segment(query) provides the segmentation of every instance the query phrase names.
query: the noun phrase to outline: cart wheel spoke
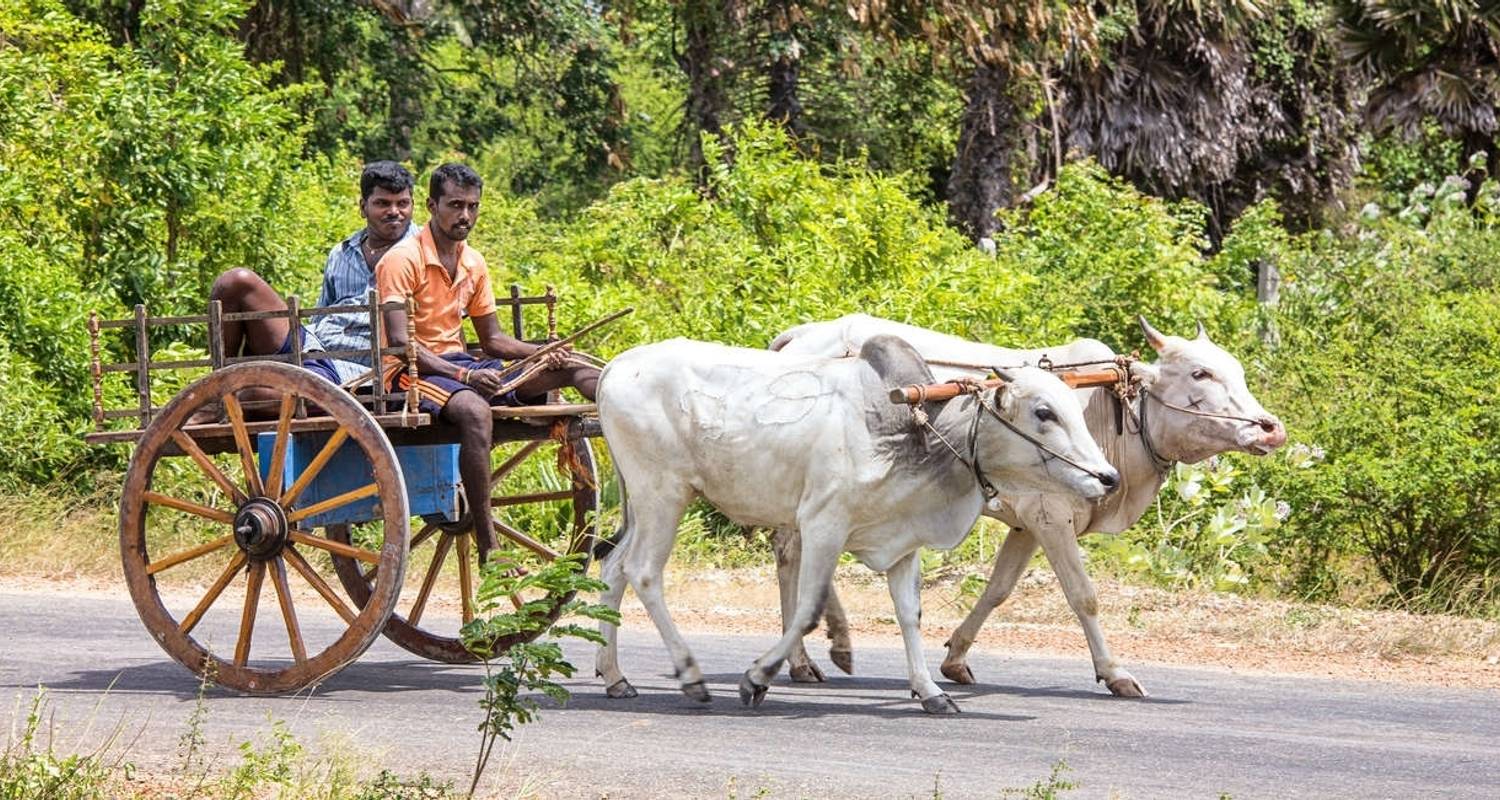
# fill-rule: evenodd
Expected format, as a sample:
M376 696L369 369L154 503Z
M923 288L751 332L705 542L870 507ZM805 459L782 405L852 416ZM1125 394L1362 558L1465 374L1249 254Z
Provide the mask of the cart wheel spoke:
M333 433L323 447L280 500L281 504L285 507L292 506L301 493L321 471L328 462L336 453L347 437L348 433L347 429L341 427Z
M561 490L561 491L492 497L490 503L492 508L496 508L542 502L565 500L571 500L575 494L570 490Z
M152 575L176 565L198 558L218 550L234 541L233 534L226 534L210 541L151 562L146 566L146 574Z
M373 482L364 486L296 510L287 515L288 522L297 522L306 518L332 510L364 498L377 494L379 490L379 485Z
M283 477L285 457L290 436L290 427L297 400L296 393L288 392L282 395L272 455L268 473L267 496L274 501L279 499L283 485Z
M232 525L235 516L229 512L214 508L190 501L165 495L152 491L145 491L142 496L147 502L167 507L207 519Z
M294 530L288 533L288 538L295 542L324 550L331 553L375 564L379 563L381 555L377 552L345 544L316 536L306 531L300 530Z
M230 421L250 495L259 496L265 494L255 455L245 423L243 409L238 399L232 391L223 395L222 400L227 416Z
M545 443L544 439L529 442L508 458L491 473L491 485L498 485L512 471Z
M357 616L349 607L331 588L298 551L289 545L283 550L283 554L287 561L303 578L339 615L346 623L353 624Z
M216 601L247 560L245 555L241 552L237 552L215 582L211 586L199 602L181 622L178 627L179 631L184 635L189 635L204 615Z
M172 438L179 448L191 458L207 476L227 494L237 506L245 504L247 498L244 492L237 486L219 469L190 436L180 430L172 431Z
M299 664L306 661L306 651L288 582L285 562L279 555L271 563L271 574L281 610L294 660Z
M242 615L240 628L233 661L236 666L243 666L248 662L260 592L266 572L266 564L262 560L253 563L249 569L245 602Z
M443 564L453 543L453 536L444 536L439 541L428 571L424 578L417 597L407 617L407 623L413 626L418 625L433 587L440 572Z
M497 532L544 558L555 560L560 558L560 554L546 545L537 541L497 518L492 517L492 522Z
M474 619L474 600L472 567L470 562L471 550L470 537L467 533L457 537L457 547L462 615L462 621L465 625Z

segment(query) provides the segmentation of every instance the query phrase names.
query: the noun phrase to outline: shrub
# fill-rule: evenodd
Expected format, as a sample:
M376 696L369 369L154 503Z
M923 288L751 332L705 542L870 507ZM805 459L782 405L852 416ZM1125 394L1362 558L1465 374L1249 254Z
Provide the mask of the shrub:
M792 325L862 311L983 340L1030 344L1092 334L1120 346L1133 342L1134 314L1144 310L1173 328L1190 330L1195 317L1232 329L1252 305L1239 295L1218 291L1230 285L1199 252L1201 208L1146 198L1088 163L1069 165L1054 192L1045 193L1029 210L1009 213L992 257L981 252L945 224L940 213L907 194L903 177L881 175L854 161L820 164L801 158L779 129L748 126L734 138L735 162L714 168L706 193L683 177L627 180L571 221L546 224L530 203L490 194L474 240L492 262L496 284L557 285L565 300L563 327L574 326L627 304L638 313L586 345L610 354L641 343L682 335L760 348Z
M1289 296L1282 317L1283 344L1267 359L1278 383L1268 403L1289 421L1294 437L1327 451L1326 463L1311 469L1295 469L1275 461L1256 466L1264 485L1293 505L1292 523L1277 537L1281 560L1296 565L1296 585L1317 595L1335 592L1342 581L1333 560L1351 553L1368 557L1394 598L1442 609L1496 599L1490 566L1500 551L1500 414L1489 378L1500 365L1500 291L1470 288L1487 272L1481 264L1471 271L1458 268L1452 256L1476 245L1453 238L1451 229L1381 224L1351 246L1313 250L1334 254L1322 271L1310 272ZM1475 230L1474 221L1440 223ZM1478 239L1494 236L1476 229Z

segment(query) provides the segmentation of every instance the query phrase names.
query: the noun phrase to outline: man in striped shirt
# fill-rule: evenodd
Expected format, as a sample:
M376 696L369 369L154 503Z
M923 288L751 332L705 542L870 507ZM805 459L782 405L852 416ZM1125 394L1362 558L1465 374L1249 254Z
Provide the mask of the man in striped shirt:
M327 259L318 306L364 305L374 284L374 265L394 245L418 231L413 222L413 177L403 166L390 160L367 163L360 176L360 212L367 224L333 247ZM303 366L336 384L345 384L369 371L370 328L368 312L323 315L302 329L303 352L315 356L304 360ZM225 353L230 356L249 355L285 355L292 351L292 332L288 318L226 321L222 325ZM251 270L241 268L227 271L216 278L209 299L221 301L223 313L287 310L286 302L265 280ZM337 358L316 357L316 353L346 351Z
M378 161L366 165L361 177L361 213L367 224L333 247L327 258L318 306L366 305L368 293L375 287L374 268L384 254L397 243L417 233L418 227L412 222L413 202L413 177L403 166L391 161ZM369 351L372 332L368 312L362 310L357 313L324 315L313 323L310 331L327 351ZM368 355L342 355L334 363L342 384L363 375L371 366Z

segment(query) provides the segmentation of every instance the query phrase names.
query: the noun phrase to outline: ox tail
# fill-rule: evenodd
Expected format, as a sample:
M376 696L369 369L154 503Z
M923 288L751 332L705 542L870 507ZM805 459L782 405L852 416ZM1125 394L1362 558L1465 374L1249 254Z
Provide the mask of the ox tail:
M623 541L628 533L633 527L633 517L628 500L628 494L624 480L617 470L616 475L620 486L622 521L614 533L607 537L601 537L597 539L592 550L592 556L594 560L601 561L610 556Z

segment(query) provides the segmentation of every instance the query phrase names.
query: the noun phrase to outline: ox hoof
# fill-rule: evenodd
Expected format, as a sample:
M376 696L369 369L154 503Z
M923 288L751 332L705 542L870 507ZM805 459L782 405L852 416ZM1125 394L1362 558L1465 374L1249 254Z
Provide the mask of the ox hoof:
M972 685L977 682L966 662L950 663L944 662L940 668L940 672L947 678L955 683L963 685Z
M762 702L769 687L756 684L751 678L748 670L743 676L739 684L739 692L742 703L747 706L758 707Z
M921 704L924 712L937 715L947 715L960 713L960 709L948 694L942 693L921 700Z
M638 697L638 692L627 680L623 678L607 687L606 692L608 697L615 699L624 699Z
M793 682L802 683L821 683L826 682L826 676L816 664L809 662L790 667L789 673Z
M685 695L690 698L701 703L707 703L711 701L712 697L703 681L699 681L691 683L684 684L681 688Z
M830 660L841 670L846 674L853 675L853 657L852 650L845 648L831 648L829 652Z
M1144 698L1150 696L1137 680L1128 674L1124 674L1111 680L1106 681L1101 676L1098 680L1105 683L1111 694L1118 697L1135 698Z

